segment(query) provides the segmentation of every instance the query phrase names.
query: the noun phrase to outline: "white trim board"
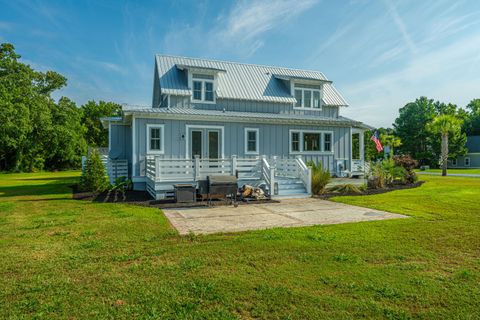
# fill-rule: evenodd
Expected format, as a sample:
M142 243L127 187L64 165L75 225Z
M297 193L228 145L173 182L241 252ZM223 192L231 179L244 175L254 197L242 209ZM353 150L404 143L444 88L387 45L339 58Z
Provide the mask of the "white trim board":
M190 157L189 143L190 135L189 133L190 129L215 129L220 130L221 134L221 158L224 158L225 150L225 141L224 126L219 126L197 125L190 125L186 124L185 126L186 130L185 135L185 154L186 159L189 159Z

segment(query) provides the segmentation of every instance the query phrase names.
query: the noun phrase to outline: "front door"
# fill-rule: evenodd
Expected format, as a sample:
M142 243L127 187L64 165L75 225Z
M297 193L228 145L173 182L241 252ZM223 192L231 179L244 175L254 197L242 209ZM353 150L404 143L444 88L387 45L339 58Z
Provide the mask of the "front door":
M221 144L221 129L199 128L191 128L189 134L189 147L190 157L194 159L196 155L204 159L217 159L221 158L222 153Z

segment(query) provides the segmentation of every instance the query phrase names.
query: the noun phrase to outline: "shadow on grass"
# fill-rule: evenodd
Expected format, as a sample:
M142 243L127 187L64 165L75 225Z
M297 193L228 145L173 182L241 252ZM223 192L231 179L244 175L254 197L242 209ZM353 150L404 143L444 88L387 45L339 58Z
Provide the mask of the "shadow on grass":
M56 195L60 194L71 193L71 183L61 183L57 182L55 183L51 183L40 185L29 185L7 186L0 186L0 198L4 197L27 196L52 195Z
M54 183L62 181L64 182L68 181L72 181L70 182L73 183L78 180L76 177L68 176L64 176L66 177L53 177L33 178L27 178L29 177L23 178L18 178L13 180L18 181L51 181L51 183Z

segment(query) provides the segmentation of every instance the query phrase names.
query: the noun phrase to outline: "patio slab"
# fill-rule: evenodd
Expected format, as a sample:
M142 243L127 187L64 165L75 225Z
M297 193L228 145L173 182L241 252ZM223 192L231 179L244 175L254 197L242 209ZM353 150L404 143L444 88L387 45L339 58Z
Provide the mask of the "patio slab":
M279 227L294 227L345 223L391 219L408 217L403 215L344 204L313 198L307 199L293 199L283 200L278 203L272 203L241 205L236 208L231 206L204 208L165 209L164 213L174 227L183 235L193 232L195 234L205 234L225 232L233 232L264 229Z

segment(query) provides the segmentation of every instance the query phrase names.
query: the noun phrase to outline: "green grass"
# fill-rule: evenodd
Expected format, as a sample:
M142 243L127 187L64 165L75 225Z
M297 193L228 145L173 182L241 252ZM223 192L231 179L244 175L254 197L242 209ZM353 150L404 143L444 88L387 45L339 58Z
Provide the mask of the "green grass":
M120 204L93 203L71 200L69 185L78 179L78 172L0 175L0 318L75 319L107 318L124 319L156 319L160 318L201 319L269 318L276 319L368 318L397 319L478 319L480 295L480 179L428 176L421 176L427 181L422 187L372 196L336 197L336 201L407 214L412 218L405 219L203 236L179 236L170 226L160 210Z
M470 169L449 169L447 170L447 174L449 173L468 174L480 174L480 168L474 168ZM440 173L443 171L440 169L429 169L424 171L423 172L430 172ZM420 172L422 172L422 171L418 170Z

